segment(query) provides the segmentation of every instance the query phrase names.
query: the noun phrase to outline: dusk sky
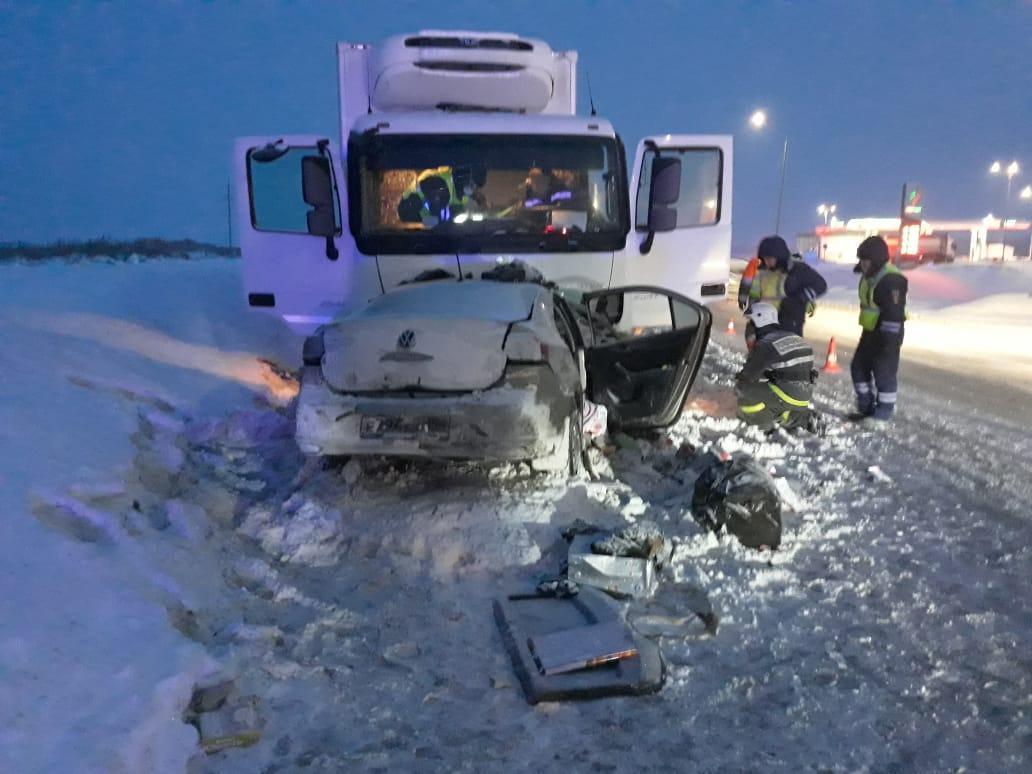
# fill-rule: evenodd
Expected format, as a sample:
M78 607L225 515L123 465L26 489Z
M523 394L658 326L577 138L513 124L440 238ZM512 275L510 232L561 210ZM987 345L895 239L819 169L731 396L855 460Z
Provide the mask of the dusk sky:
M73 3L0 1L0 241L48 242L61 238L163 236L226 243L226 190L232 141L236 135L302 132L333 134L337 126L335 41L374 42L387 35L436 27L507 31L544 39L554 48L579 50L581 112L588 112L584 72L589 72L598 112L615 124L630 152L642 134L675 132L735 134L734 246L737 254L773 229L782 141L790 141L782 232L790 237L813 226L820 202L835 202L842 217L896 214L903 181L920 183L930 218L974 218L1003 210L1006 182L987 173L991 161L1017 159L1024 169L1014 182L1009 215L1032 216L1032 202L1018 200L1018 190L1032 182L1032 2L591 2L587 0L483 2L197 2ZM769 110L770 124L762 134L749 130L746 119L756 106Z

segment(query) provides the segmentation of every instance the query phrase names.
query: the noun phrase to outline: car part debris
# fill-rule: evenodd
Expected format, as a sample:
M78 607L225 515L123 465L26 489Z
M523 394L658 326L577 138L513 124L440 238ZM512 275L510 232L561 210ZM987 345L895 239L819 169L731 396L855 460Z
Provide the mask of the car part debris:
M545 676L539 672L527 643L528 638L593 624L612 622L627 626L621 619L618 604L601 591L583 587L577 596L564 599L531 595L514 595L518 599L499 599L494 602L495 619L528 703L535 704L539 702L599 698L621 695L639 695L657 692L664 683L664 668L658 645L628 628L637 653L633 656L593 668Z
M604 529L594 524L587 522L581 518L577 518L570 524L564 527L560 528L560 535L568 542L572 540L574 536L582 534L597 534L605 531Z
M659 569L669 561L673 551L672 543L666 540L656 524L650 521L641 521L593 542L590 546L595 553L615 556L648 559L654 560Z
M603 443L606 434L608 422L608 411L604 405L591 402L585 399L582 411L583 427L583 437L587 440Z
M570 580L582 585L592 586L619 597L636 597L649 596L654 593L657 583L655 563L653 559L609 555L596 553L591 546L597 540L591 535L576 535L570 544L567 562L567 573Z
M716 634L720 619L715 611L707 593L698 585L684 581L663 584L652 599L632 602L627 614L628 619L638 632L647 637L661 637L676 638L697 637L703 634L712 636Z
M781 499L774 480L762 466L747 455L738 455L726 460L711 459L696 481L692 502L692 514L699 523L717 533L725 528L747 547L776 549L781 543Z
M549 597L564 599L576 596L580 591L578 584L565 577L541 581L536 587L534 593L510 595L507 599L514 600L522 600Z
M540 673L544 675L553 675L594 668L637 655L637 649L630 631L625 624L617 620L611 620L528 637L527 646Z

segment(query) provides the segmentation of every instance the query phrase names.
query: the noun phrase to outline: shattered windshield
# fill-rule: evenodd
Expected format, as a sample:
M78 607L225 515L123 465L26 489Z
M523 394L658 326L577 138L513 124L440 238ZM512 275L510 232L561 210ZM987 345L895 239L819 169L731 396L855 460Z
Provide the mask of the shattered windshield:
M568 136L460 135L374 135L353 137L349 147L349 193L359 206L353 208L352 229L362 248L374 246L373 252L455 252L620 249L627 232L626 183L622 156L616 139Z

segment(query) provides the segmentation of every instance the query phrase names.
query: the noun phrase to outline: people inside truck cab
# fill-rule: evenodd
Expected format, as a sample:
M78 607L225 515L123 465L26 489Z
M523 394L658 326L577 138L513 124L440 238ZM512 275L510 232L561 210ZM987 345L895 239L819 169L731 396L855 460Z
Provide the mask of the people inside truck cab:
M529 170L525 183L525 191L522 205L526 208L530 208L559 205L564 202L568 202L574 199L574 192L572 182L572 174L565 174L552 170L546 171L539 167L534 167Z
M459 196L468 200L469 204L482 209L486 208L487 204L483 189L486 184L487 169L483 164L456 165L452 172L455 189Z
M467 191L467 184L464 179L461 189L456 183L456 175L451 167L443 166L426 170L419 174L416 181L402 196L397 208L399 219L407 223L420 223L426 228L433 228L442 223L455 221L455 217L467 211L470 201L470 195ZM470 176L468 186L472 191L472 177Z

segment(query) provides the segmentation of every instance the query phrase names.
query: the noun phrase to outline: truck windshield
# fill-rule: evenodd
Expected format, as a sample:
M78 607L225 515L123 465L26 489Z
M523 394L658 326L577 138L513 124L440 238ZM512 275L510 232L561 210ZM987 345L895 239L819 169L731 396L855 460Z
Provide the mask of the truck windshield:
M625 169L620 144L613 138L525 135L366 135L352 135L348 156L351 229L362 252L369 254L513 252L621 250L629 228Z

